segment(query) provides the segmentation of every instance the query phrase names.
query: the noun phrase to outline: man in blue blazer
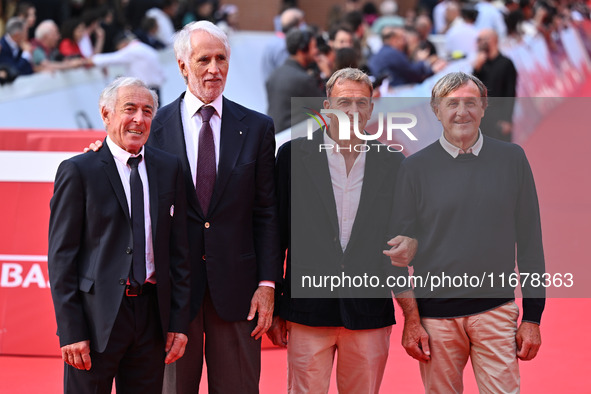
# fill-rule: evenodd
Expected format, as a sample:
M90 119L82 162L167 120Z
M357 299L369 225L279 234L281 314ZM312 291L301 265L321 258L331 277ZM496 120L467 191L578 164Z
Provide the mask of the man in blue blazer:
M188 249L186 230L186 201L181 162L175 156L144 145L148 138L153 115L158 105L157 96L142 81L132 78L119 78L105 88L100 99L101 115L107 130L106 147L97 152L84 153L62 162L57 172L50 216L48 266L62 356L65 362L64 393L110 393L115 377L118 392L159 394L162 388L165 363L170 363L182 356L187 340L190 295Z
M188 228L191 269L191 322L186 356L167 368L165 379L165 393L198 393L204 353L207 364L209 391L214 392L257 393L260 374L260 338L271 326L274 301L274 284L282 279L283 257L279 250L278 222L274 180L275 133L271 118L244 107L222 96L228 70L230 51L228 39L223 31L209 22L199 21L185 26L176 36L174 48L181 73L187 84L187 90L176 100L160 109L152 125L152 131L148 144L174 154L182 160L188 203Z
M0 65L11 68L19 74L17 75L25 75L34 73L30 62L31 58L30 52L24 52L22 48L27 38L27 32L25 24L22 18L14 17L9 19L6 25L6 33L0 40Z

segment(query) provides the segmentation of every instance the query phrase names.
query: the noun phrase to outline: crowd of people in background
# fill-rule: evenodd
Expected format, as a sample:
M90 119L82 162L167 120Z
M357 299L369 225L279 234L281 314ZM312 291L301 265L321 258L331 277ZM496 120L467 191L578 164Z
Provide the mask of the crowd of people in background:
M331 9L324 27L307 24L304 12L298 8L297 0L284 0L274 22L275 34L264 50L261 61L268 101L268 114L272 115L278 132L290 126L290 101L280 97L307 97L323 95L327 80L337 70L348 67L360 68L369 75L376 88L375 95L391 92L401 86L418 83L443 69L449 63L459 59L468 59L474 66L474 72L487 83L502 84L487 87L505 97L515 97L516 71L510 60L502 55L502 48L526 42L537 36L543 37L551 53L558 58L565 53L558 33L562 28L591 17L586 2L567 0L420 0L415 8L401 12L396 0L345 0ZM207 20L215 23L227 33L240 29L238 7L215 0L93 0L64 2L49 0L2 0L0 10L0 83L10 82L20 75L75 68L121 64L126 68L127 75L142 79L157 90L165 79L156 51L172 46L174 33L193 20ZM443 35L443 45L436 45L429 39L432 34ZM486 73L507 76L502 82ZM142 65L131 61L140 57Z
M395 93L396 89L421 82L442 70L451 62L464 59L472 65L474 74L484 81L494 97L516 97L517 71L511 60L502 54L503 48L530 43L535 36L543 37L554 61L558 66L565 52L559 33L561 29L589 19L590 13L586 3L578 1L517 0L496 1L421 0L415 8L399 14L399 5L393 0L384 0L377 4L370 1L348 0L330 12L326 30L307 24L303 11L295 7L294 2L287 2L286 7L277 18L276 35L263 52L262 73L266 82L269 115L273 117L278 133L290 126L290 100L282 100L280 96L297 97L311 97L322 95L328 77L338 70L347 67L360 68L370 76L375 88L374 95ZM511 122L504 118L491 120L496 138L510 140L512 132ZM433 34L439 35L437 46L430 39ZM310 35L315 36L315 42L309 39Z
M126 66L131 76L137 77L156 87L160 76L152 77L133 68L126 54L130 52L143 54L142 59L159 74L161 67L154 60L155 51L172 46L173 34L187 23L196 20L208 20L219 25L224 31L229 32L238 27L238 7L230 4L220 5L217 0L203 1L162 0L94 1L12 0L1 0L0 5L0 34L2 38L0 45L0 84L14 81L18 76L42 72L116 63ZM106 57L102 55L123 52L116 56Z

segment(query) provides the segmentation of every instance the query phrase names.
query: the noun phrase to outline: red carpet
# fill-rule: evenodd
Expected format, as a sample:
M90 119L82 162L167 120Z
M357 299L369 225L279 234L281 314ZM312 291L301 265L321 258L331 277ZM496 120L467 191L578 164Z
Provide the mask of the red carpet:
M591 156L588 151L591 147L591 133L587 128L586 113L591 107L587 98L571 98L555 109L524 145L536 179L541 208L546 259L548 267L555 272L577 271L574 280L588 281L582 270L589 262L589 253L586 249L591 231ZM532 361L521 363L522 393L591 393L591 363L586 360L591 351L591 342L588 338L591 321L591 287L587 287L589 294L584 294L585 299L549 299L543 319L542 330L543 345L537 358ZM59 358L0 357L0 394L60 393L62 385L62 362ZM423 393L417 362L407 356L400 344L402 324L393 329L390 356L381 392ZM286 392L286 354L284 350L264 350L261 381L261 393L267 394ZM476 393L477 389L469 366L465 375L465 393ZM591 96L591 80L580 91L578 96ZM336 385L333 378L330 393L336 393ZM402 322L402 316L397 314L398 321Z

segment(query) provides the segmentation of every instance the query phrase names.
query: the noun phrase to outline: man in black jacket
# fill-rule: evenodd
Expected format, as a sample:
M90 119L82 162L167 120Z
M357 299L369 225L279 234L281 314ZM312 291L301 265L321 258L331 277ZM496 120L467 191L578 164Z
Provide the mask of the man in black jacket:
M290 127L292 123L291 114L291 97L319 97L323 95L318 78L308 72L307 68L313 63L318 51L314 34L309 30L301 30L295 27L286 34L286 46L290 56L285 63L273 71L266 83L268 106L267 113L273 119L276 132L282 131ZM303 119L293 119L297 122Z
M485 115L482 121L482 131L485 135L511 143L513 127L512 121L516 94L517 72L513 62L499 51L497 33L491 29L483 29L479 34L477 39L478 47L478 54L474 62L474 75L484 83L488 90L489 104Z
M389 151L385 145L374 142L367 144L349 129L349 136L342 136L337 118L330 114L331 124L327 129L314 132L310 139L300 138L284 144L278 153L276 174L280 217L282 250L288 250L286 275L273 324L268 334L274 344L288 348L288 391L295 393L307 392L312 388L318 392L327 392L335 354L337 350L337 380L339 391L346 393L378 393L387 359L390 340L391 325L395 323L391 290L386 286L357 292L345 286L332 292L326 288L310 288L301 282L308 276L315 282L329 274L332 278L355 277L357 281L365 275L407 275L406 269L393 267L382 253L386 241L398 168L403 158L401 153ZM337 71L327 83L328 100L324 101L324 109L341 111L350 118L358 116L357 130L363 130L372 113L372 85L367 75L357 69L348 68ZM427 335L420 325L416 303L407 287L395 290L405 314L405 332L403 341L408 353L424 361L428 360ZM408 265L416 250L416 241L406 237L397 237L388 242L393 248L387 252L394 264Z
M183 355L187 341L190 308L189 255L186 227L187 209L181 161L173 155L144 145L148 139L153 116L158 104L157 96L140 80L133 78L119 78L104 89L99 102L102 118L108 133L104 146L99 152L89 152L62 162L57 172L54 192L50 206L48 266L61 350L64 363L64 393L110 393L115 377L117 392L160 394L162 389L165 363L172 363Z

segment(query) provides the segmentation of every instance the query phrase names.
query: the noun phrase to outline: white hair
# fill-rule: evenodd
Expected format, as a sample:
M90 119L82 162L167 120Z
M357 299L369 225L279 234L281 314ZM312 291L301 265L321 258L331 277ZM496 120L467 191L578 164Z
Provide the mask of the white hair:
M142 80L132 77L118 77L103 89L99 98L99 109L105 108L111 112L115 110L115 105L119 88L123 87L132 86L143 88L149 91L153 99L153 115L155 115L158 107L158 96L156 92L148 87Z
M228 60L230 56L230 46L228 38L224 31L214 24L208 21L202 20L203 21L192 22L186 25L174 35L174 49L176 58L185 62L189 62L188 61L193 49L191 46L191 35L193 31L202 31L207 33L211 36L221 41L225 48Z
M56 23L52 20L44 20L39 24L35 30L34 37L35 35L35 39L40 40L45 36L50 33L52 29L54 29L59 30Z

